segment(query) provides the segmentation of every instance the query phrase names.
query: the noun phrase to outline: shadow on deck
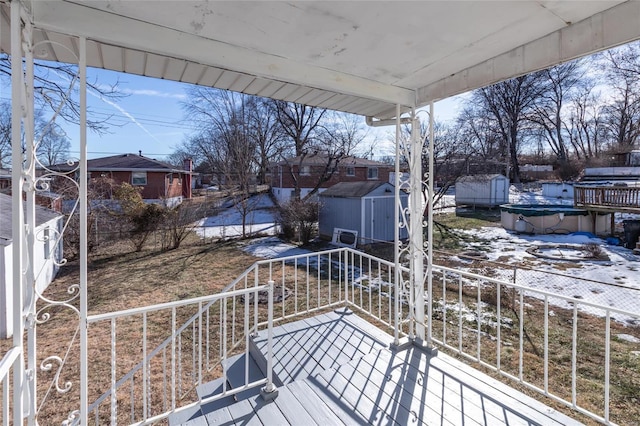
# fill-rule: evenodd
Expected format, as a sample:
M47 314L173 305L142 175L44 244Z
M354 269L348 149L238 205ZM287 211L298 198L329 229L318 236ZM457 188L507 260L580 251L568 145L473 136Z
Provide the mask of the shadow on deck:
M415 346L397 352L389 349L392 337L354 314L340 314L332 312L287 324L274 328L274 381L278 386L278 396L272 401L265 401L256 391L239 394L237 398L206 405L186 416L170 419L170 423L193 426L218 425L359 425L363 424L486 425L575 425L580 423L444 354L432 356ZM252 340L251 360L238 359L240 374L259 374L265 367L266 331Z

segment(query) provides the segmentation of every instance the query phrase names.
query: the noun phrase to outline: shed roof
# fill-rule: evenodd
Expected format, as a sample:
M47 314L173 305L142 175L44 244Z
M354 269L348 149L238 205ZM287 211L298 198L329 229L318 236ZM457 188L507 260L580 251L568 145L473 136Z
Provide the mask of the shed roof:
M492 180L496 178L501 178L506 179L506 176L499 174L479 174L475 175L470 175L459 177L456 182L487 182Z
M415 1L409 2L351 1L219 1L22 0L32 13L36 59L78 63L79 37L87 37L87 66L214 87L384 119L396 116L396 105L421 107L428 103L640 38L640 2L619 0L601 1ZM0 2L1 48L9 52L10 2Z
M392 188L394 186L387 182L375 181L360 181L358 182L340 182L332 186L321 193L320 196L328 197L349 198L357 198L365 196L373 191L383 185L387 185Z
M5 241L12 240L12 196L0 193L0 245ZM35 206L36 222L36 226L39 226L62 215L52 210L37 205Z

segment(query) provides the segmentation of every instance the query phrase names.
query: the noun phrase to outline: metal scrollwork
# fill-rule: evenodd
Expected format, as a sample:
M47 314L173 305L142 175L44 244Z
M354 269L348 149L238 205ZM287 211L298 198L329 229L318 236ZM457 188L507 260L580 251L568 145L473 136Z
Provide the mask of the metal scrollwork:
M71 97L78 85L79 74L69 80L69 89L62 93L43 94L51 100L59 96L59 101L47 123L36 130L32 127L33 139L27 146L26 158L23 174L25 192L48 196L54 188L54 181L61 184L55 186L69 188L77 198L63 207L65 218L58 228L50 227L38 230L28 228L26 233L32 233L33 241L41 243L46 247L48 258L56 267L64 266L68 260L61 255L60 246L63 242L63 236L71 226L72 217L78 213L80 186L77 176L80 166L78 159L68 159L62 171L43 163L38 156L45 138L60 129L55 123L61 112L71 101ZM42 271L35 270L36 266L27 255L27 261L33 272L33 284L28 288L26 323L31 331L48 322L54 314L54 309L60 308L69 309L80 318L80 311L75 305L80 296L80 284L70 284L66 290L67 296L45 296L36 284ZM70 350L76 341L78 328L70 339L64 356L53 355L45 357L38 366L33 364L32 369L49 374L53 373L53 377L48 376L43 382L50 382L48 389L37 404L39 413L52 390L60 394L67 394L73 386L73 380L61 380ZM33 127L33 109L27 105L27 93L33 90L33 82L26 81L22 86L22 109ZM31 45L29 34L25 33L25 51L32 54L28 57L33 58L32 53L44 44L54 44L62 48L66 47L48 39ZM80 424L79 409L71 412L61 424L68 425ZM76 52L68 51L77 58Z
M54 363L58 364L54 377L53 384L55 387L57 392L62 394L68 392L72 388L72 384L70 381L66 381L62 387L60 385L60 381L59 381L62 369L64 365L64 360L57 356L50 356L43 360L40 366L40 371L52 371L54 367Z

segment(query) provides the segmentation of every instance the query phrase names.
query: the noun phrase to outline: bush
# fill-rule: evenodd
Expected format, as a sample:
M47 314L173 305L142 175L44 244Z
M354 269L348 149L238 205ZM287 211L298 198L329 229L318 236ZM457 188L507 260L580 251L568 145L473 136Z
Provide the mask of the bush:
M280 223L283 235L287 239L293 239L297 236L298 240L306 245L312 238L316 228L316 224L318 219L319 203L315 201L292 200L281 206Z

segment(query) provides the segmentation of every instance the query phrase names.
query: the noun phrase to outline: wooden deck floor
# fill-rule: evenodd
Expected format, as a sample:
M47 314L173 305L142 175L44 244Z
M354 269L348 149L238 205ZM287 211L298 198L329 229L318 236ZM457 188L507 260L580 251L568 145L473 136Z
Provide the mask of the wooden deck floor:
M387 348L393 338L355 315L340 315L332 313L277 327L274 331L275 372L278 376L279 394L274 401L265 402L259 394L185 423L190 426L219 425L359 425L366 424L407 425L576 425L580 423L442 353L434 357L415 347L396 352ZM255 347L262 350L267 345L262 334L255 341Z

